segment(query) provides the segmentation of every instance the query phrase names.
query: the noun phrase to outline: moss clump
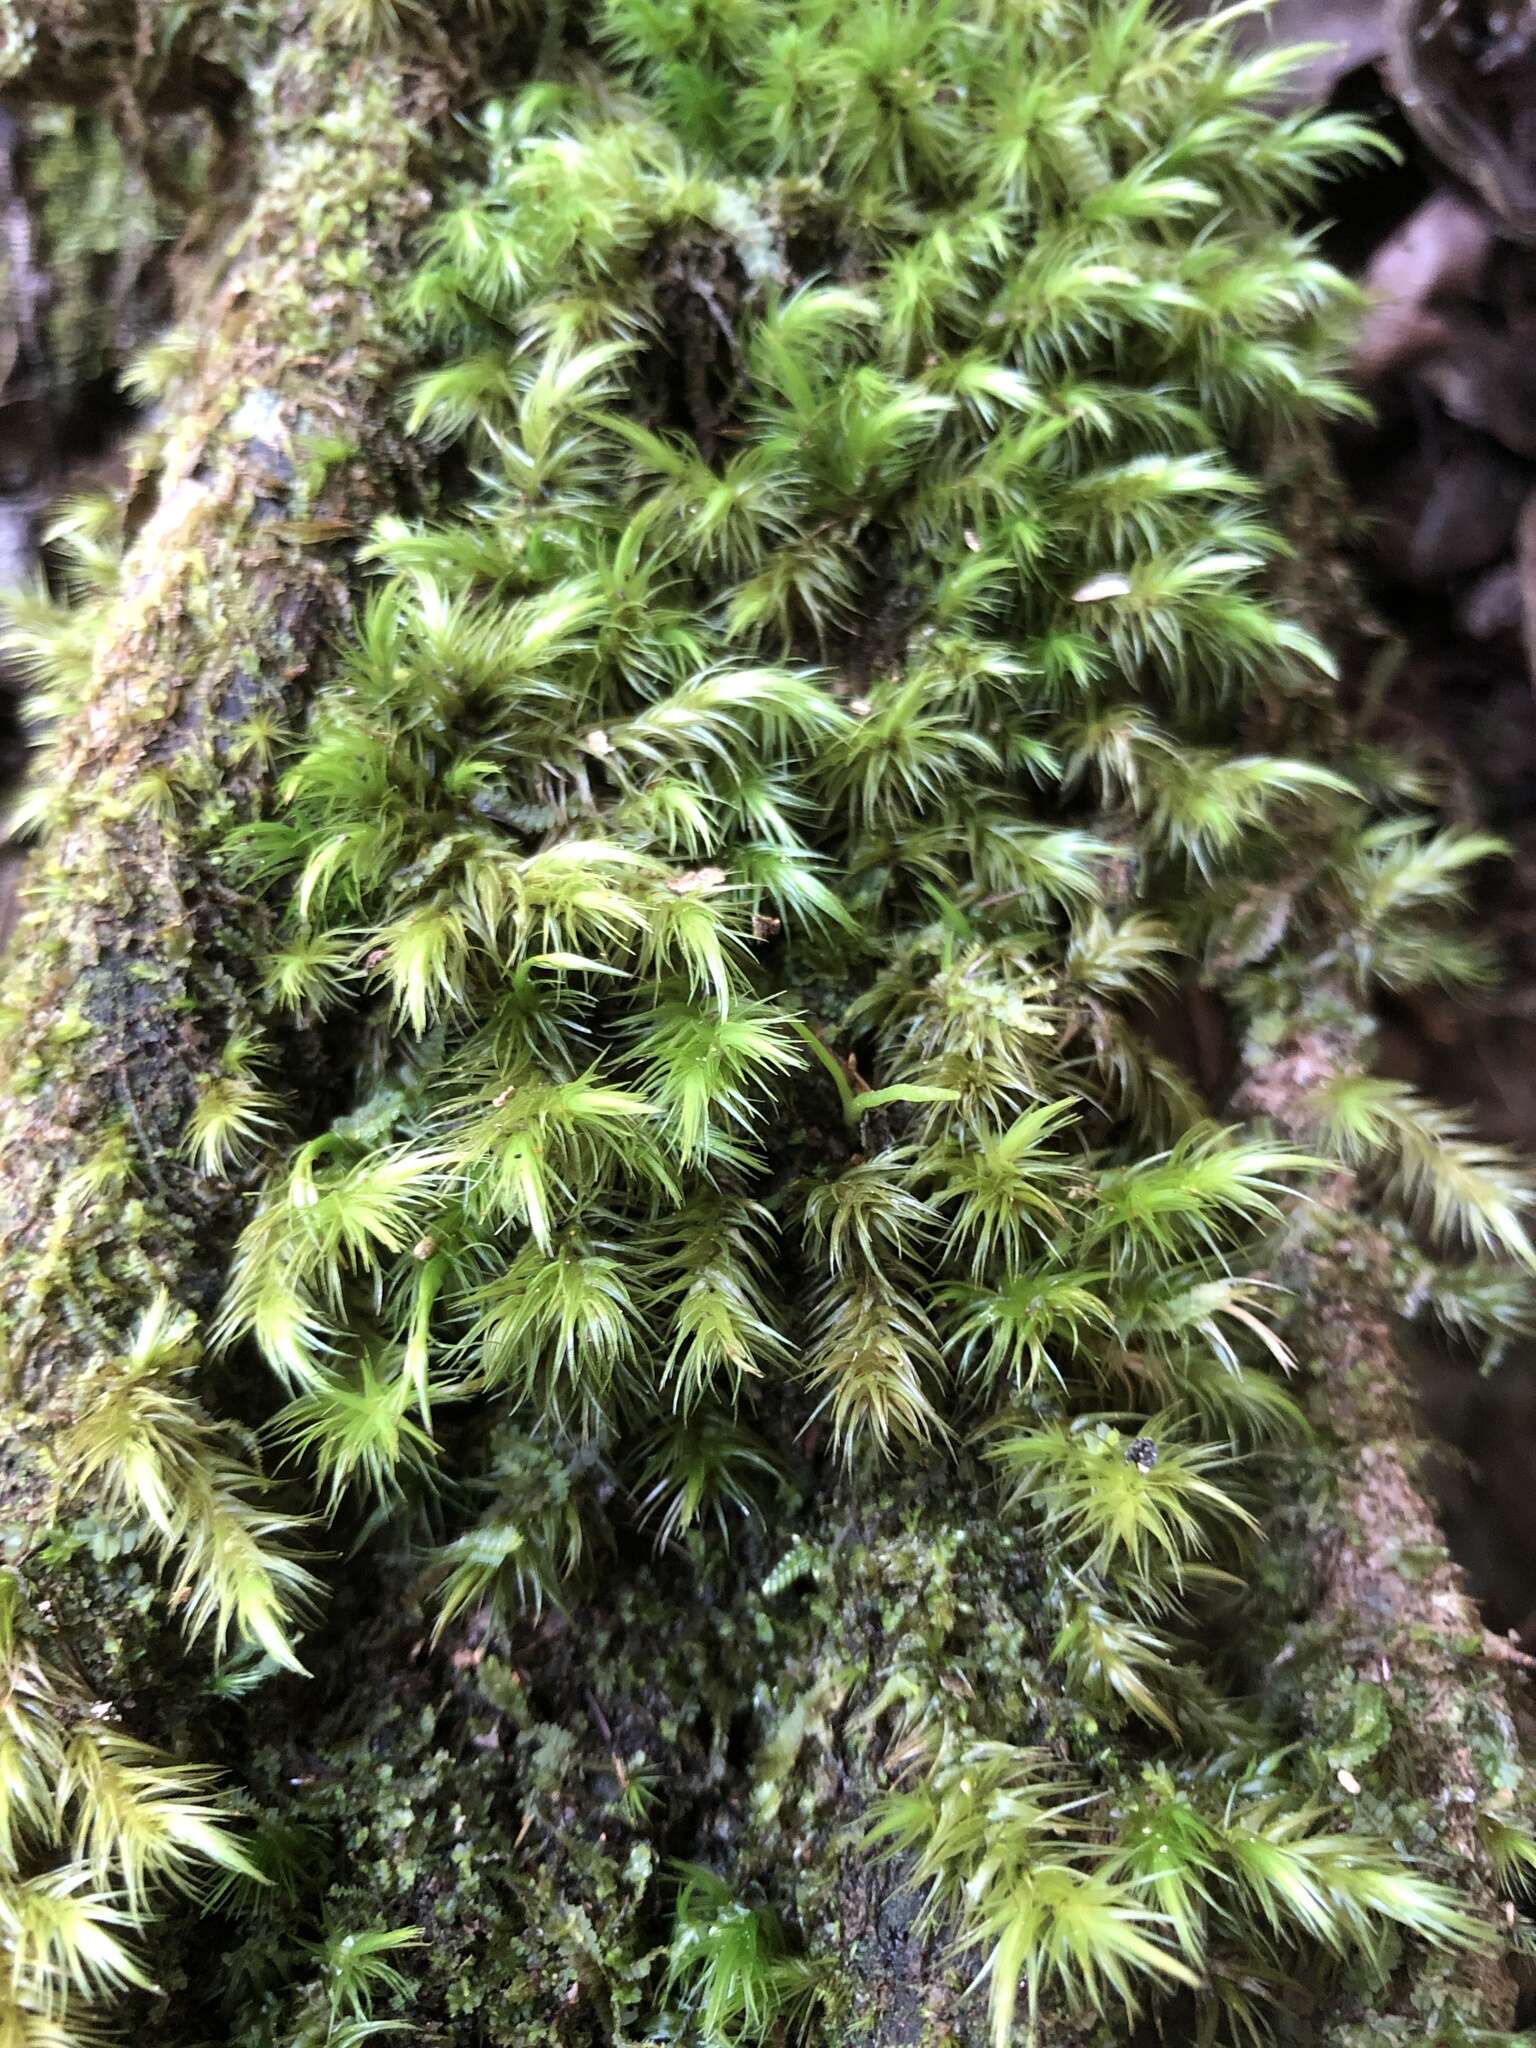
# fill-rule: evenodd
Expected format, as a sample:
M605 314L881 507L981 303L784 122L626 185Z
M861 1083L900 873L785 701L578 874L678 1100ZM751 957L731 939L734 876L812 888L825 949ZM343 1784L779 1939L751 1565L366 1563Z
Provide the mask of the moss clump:
M1345 980L1467 978L1479 964L1450 928L1459 874L1488 847L1400 815L1405 789L1379 762L1255 750L1251 731L1306 727L1328 655L1276 602L1261 479L1268 449L1340 405L1335 334L1350 295L1285 216L1360 132L1253 110L1282 61L1233 57L1219 23L1169 27L1138 6L611 0L537 83L484 114L480 173L437 216L408 308L436 362L415 389L415 428L459 451L462 492L439 522L384 521L367 550L380 580L285 775L281 808L230 840L231 867L270 886L284 922L267 970L271 1007L311 1021L364 1007L350 1106L273 1167L241 1242L217 1340L260 1353L288 1398L269 1430L383 1574L306 1654L340 1702L313 1725L314 1771L267 1760L269 1876L230 2016L239 2039L338 2039L393 2012L493 2043L1086 2038L1149 2013L1204 2040L1306 2038L1309 2001L1384 1985L1412 1942L1475 1948L1488 1930L1361 1811L1293 1721L1252 1704L1230 1644L1263 1608L1232 1606L1298 1417L1266 1306L1262 1242L1314 1160L1261 1124L1224 1129L1157 1047L1150 1013L1193 962L1240 962L1287 1001L1311 939L1355 921ZM201 1620L289 1661L305 1620L270 1597L297 1564L259 1536L219 1581L170 1361L104 1393L77 1425L99 1489L152 1523ZM1373 1159L1442 1245L1528 1263L1521 1178L1404 1097L1330 1090L1312 1118ZM204 1073L191 1137L209 1174L235 1164L282 1096L243 1041ZM406 1584L431 1614L432 1679L411 1677L398 1630L366 1619ZM990 2016L957 1998L949 1936L988 1980ZM318 1827L326 1856L284 1850L298 1827Z
M401 1614L398 1626L366 1624L354 1638L369 1677L320 1675L331 1700L270 1699L262 1719L300 1722L280 1745L257 1749L248 1776L260 1807L251 1851L278 1886L244 1895L225 2006L186 2029L252 2043L295 2035L320 1995L311 1947L328 1930L416 1926L423 1948L402 1960L414 1983L378 2009L505 2048L542 2048L552 2042L660 2039L713 1997L719 2010L757 1994L728 1970L707 1930L694 1942L672 1920L680 1884L692 1884L694 1920L760 1915L783 2002L844 2041L981 2039L941 1933L921 1927L895 1868L850 1852L849 1832L939 1703L956 1732L984 1727L1030 1742L1060 1739L1097 1754L1106 1746L1091 1716L1069 1724L1045 1667L1045 1647L1019 1619L1039 1594L1040 1571L1026 1530L950 1519L932 1478L883 1488L855 1509L846 1501L800 1504L793 1534L753 1526L728 1555L702 1543L640 1562L606 1601L567 1621L547 1610L496 1644L482 1635L456 1652L448 1687L410 1655L425 1627L400 1564L353 1593L360 1611ZM728 1869L728 1880L683 1879L673 1858L687 1853Z

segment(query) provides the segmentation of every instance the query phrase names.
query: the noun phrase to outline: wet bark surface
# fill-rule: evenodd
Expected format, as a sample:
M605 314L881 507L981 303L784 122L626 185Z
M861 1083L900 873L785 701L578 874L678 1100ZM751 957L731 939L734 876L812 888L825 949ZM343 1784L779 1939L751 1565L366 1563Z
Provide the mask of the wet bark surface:
M1478 1826L1500 1758L1519 1758L1533 1731L1521 1654L1486 1630L1462 1568L1448 1555L1425 1469L1424 1423L1401 1346L1401 1305L1389 1239L1364 1215L1353 1176L1339 1172L1296 1211L1280 1243L1271 1274L1293 1304L1286 1323L1320 1434L1327 1479L1307 1521L1300 1557L1309 1583L1307 1612L1276 1661L1326 1666L1327 1689L1372 1686L1389 1702L1401 1781L1424 1803L1432 1836L1457 1862L1466 1896L1491 1927L1503 1934L1508 1912ZM1331 1081L1360 1069L1366 1019L1351 1026L1349 1000L1339 997L1340 1025L1302 1030L1245 1080L1237 1104L1305 1146L1315 1136L1315 1100ZM1400 1992L1376 2018L1423 2022L1427 2007L1496 2030L1516 2024L1522 1987L1512 1955L1496 1947L1441 1960Z

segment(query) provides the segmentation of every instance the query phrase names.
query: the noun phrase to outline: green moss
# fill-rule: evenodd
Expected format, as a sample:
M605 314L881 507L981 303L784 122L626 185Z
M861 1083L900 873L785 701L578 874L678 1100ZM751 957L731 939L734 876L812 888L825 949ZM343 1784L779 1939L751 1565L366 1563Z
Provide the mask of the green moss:
M174 2024L244 2042L339 2040L372 2017L492 2044L1089 2041L1152 2019L1203 2041L1306 2038L1300 2000L1349 2011L1404 1973L1426 2012L1489 1939L1475 1847L1441 1842L1393 1773L1408 1726L1349 1681L1267 1679L1301 1545L1261 1550L1263 1524L1313 1468L1267 1290L1294 1187L1318 1165L1293 1139L1331 1139L1440 1253L1529 1264L1524 1175L1413 1097L1353 1086L1363 988L1478 975L1455 923L1462 879L1490 843L1403 813L1403 782L1348 751L1254 752L1251 729L1315 731L1328 656L1276 598L1282 549L1264 516L1262 454L1351 402L1336 377L1348 292L1287 218L1359 130L1256 112L1278 60L1232 57L1218 25L1164 25L1137 8L611 2L534 85L483 113L472 177L435 216L403 314L426 356L410 415L462 481L440 521L382 520L366 550L379 579L266 812L208 730L57 800L62 834L131 792L201 870L272 905L189 987L168 941L108 991L228 1028L151 1117L130 1097L97 1201L179 1170L233 1180L287 1118L278 1033L335 1029L357 1047L339 1114L296 1126L254 1197L215 1334L226 1384L355 1555L312 1635L299 1533L191 1394L206 1331L154 1294L133 1323L107 1298L65 1448L95 1501L146 1523L226 1670L271 1890L239 1900L227 2005L189 1982ZM381 70L291 128L279 68L258 88L283 137L265 350L233 358L210 415L251 489L237 526L193 501L167 664L214 662L245 748L284 746L283 698L244 673L298 658L239 574L345 496L354 445L269 360L342 362L366 385L401 347L365 299L352 326L306 264L346 295L404 188L398 101ZM1148 1013L1201 960L1238 994L1275 1093L1225 1129L1158 1047ZM44 1298L98 1284L76 1190L44 1276ZM1296 1347L1368 1409L1378 1382L1321 1315ZM1320 1281L1360 1249L1323 1222L1290 1251ZM141 1291L171 1262L158 1239L123 1255L100 1243ZM345 9L361 42L404 37L405 12ZM1335 1504L1364 1553L1368 1504L1344 1475ZM1457 1738L1495 1754L1469 1692ZM386 1959L349 1994L337 1956ZM210 421L199 413L167 440L173 466ZM108 920L126 885L90 867ZM267 489L304 520L269 533Z
M158 124L153 139L141 134L129 150L111 119L99 111L40 105L24 112L21 143L38 245L31 253L32 266L49 282L41 333L37 338L43 371L54 385L54 401L62 410L74 389L118 375L163 319L164 292L157 269L163 251L206 195L213 151L213 124L202 114L180 114Z
M999 1511L1040 1532L1052 1564L1018 1592L1049 1623L1023 1704L967 1672L947 1591L963 1583L984 1613L999 1568L962 1524L823 1553L815 1661L779 1693L774 1613L733 1597L721 1623L748 1658L724 1695L773 1705L744 1786L750 1833L716 1825L711 1852L792 1931L847 1922L846 1829L880 1789L860 1729L894 1716L898 1754L936 1789L883 1809L971 1938L993 1949L996 2038L1009 2034L1017 1975L1083 2024L1213 1972L1212 2010L1236 2028L1259 2021L1237 1954L1290 1892L1255 1873L1278 1863L1312 1900L1287 1939L1357 1949L1379 1982L1400 1924L1457 1943L1473 1924L1365 1831L1338 1849L1305 1772L1261 1790L1271 1723L1244 1722L1197 1657L1207 1566L1256 1525L1231 1489L1227 1450L1296 1423L1249 1353L1259 1299L1232 1277L1300 1159L1261 1136L1221 1135L1130 1020L1180 947L1252 960L1348 900L1366 973L1456 972L1455 877L1485 846L1372 820L1368 799L1330 765L1236 752L1233 700L1311 701L1319 649L1267 601L1256 575L1275 552L1209 422L1237 444L1341 399L1329 376L1338 285L1271 211L1352 130L1272 126L1236 109L1251 82L1191 32L998 17L972 33L947 13L723 10L705 26L616 5L601 22L632 100L542 86L487 117L485 183L445 216L412 302L451 359L419 383L414 422L467 443L485 482L453 526L384 529L371 552L391 576L367 610L344 688L323 702L287 780L287 810L243 840L256 871L292 878L292 1001L333 1005L350 978L386 1003L396 1075L373 1111L297 1151L248 1230L224 1319L300 1390L284 1418L336 1496L362 1474L386 1503L420 1492L423 1448L391 1419L470 1402L543 1440L549 1497L529 1500L519 1438L469 1468L495 1498L443 1552L443 1618L514 1636L518 1611L608 1576L637 1514L754 1506L808 1436L814 1493L843 1501L827 1453L865 1474L885 1456L953 1485L945 1443L984 1424L1018 1483ZM1169 1794L1221 1874L1171 1946L1116 1826L1146 1730L1172 1737ZM968 1774L1027 1772L1042 1732L1088 1808L1081 1841L1042 1864L1025 1809L946 1835ZM890 2032L891 1985L864 1967L818 1972L801 2027ZM1090 129L1072 76L1037 69L1063 24L1112 86ZM1316 881L1262 937L1232 937L1247 904L1294 868L1299 844ZM639 1635L649 1687L674 1692L622 1580L583 1627ZM723 2028L709 1982L672 1974L706 2035ZM306 988L297 948L361 932ZM866 1607L885 1662L851 1652L849 1607ZM815 1873L791 1901L763 1848ZM1485 1213L1465 1176L1441 1227Z
M935 1935L889 1940L901 1901L895 1875L870 1868L868 1893L855 1899L838 1876L846 1839L892 1751L936 1694L955 1723L1037 1737L1053 1726L1053 1687L1017 1613L1038 1572L1016 1530L983 1533L936 1520L936 1503L895 1490L802 1544L827 1559L826 1573L783 1582L761 1540L700 1588L680 1558L635 1572L604 1606L581 1609L500 1655L481 1646L457 1658L452 1694L399 1681L407 1635L373 1637L368 1654L375 1679L279 1748L258 1753L250 1780L272 1825L305 1830L305 1879L278 1914L265 1894L249 1897L252 1930L235 1957L226 2038L259 2042L310 1996L294 1926L412 1924L426 1930L408 2007L417 2027L465 2025L487 2044L657 2039L677 1878L661 1842L728 1861L738 1891L767 1905L814 1976L815 2002L840 2040L944 2039L971 2039L958 2004L961 1981ZM704 1841L694 1833L705 1801L728 1783L737 1789ZM626 1795L640 1775L649 1789L641 1806Z

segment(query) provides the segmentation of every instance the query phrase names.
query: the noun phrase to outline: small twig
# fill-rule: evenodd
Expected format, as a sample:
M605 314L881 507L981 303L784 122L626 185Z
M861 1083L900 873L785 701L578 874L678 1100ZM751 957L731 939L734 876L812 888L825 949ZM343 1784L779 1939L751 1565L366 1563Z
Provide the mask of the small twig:
M1482 1653L1489 1661L1514 1665L1525 1670L1536 1670L1536 1657L1518 1647L1506 1637L1485 1628L1483 1632Z
M585 1695L588 1706L605 1742L611 1751L616 1747L611 1726L594 1692L589 1687Z
M121 1066L114 1067L116 1090L138 1140L150 1178L158 1192L168 1200L169 1191L159 1169L155 1151L144 1127Z

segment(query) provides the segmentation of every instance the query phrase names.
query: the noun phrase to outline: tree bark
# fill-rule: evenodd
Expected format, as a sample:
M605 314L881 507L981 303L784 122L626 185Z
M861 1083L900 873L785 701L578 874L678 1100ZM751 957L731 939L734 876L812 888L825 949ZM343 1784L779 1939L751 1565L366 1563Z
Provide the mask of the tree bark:
M1461 1571L1450 1559L1421 1475L1427 1448L1396 1332L1401 1312L1391 1241L1362 1208L1353 1175L1338 1172L1292 1215L1272 1272L1294 1304L1288 1334L1308 1380L1326 1475L1303 1542L1310 1591L1307 1615L1281 1653L1281 1665L1299 1664L1299 1675L1271 1669L1279 1691L1298 1690L1302 1714L1317 1734L1346 1746L1362 1692L1380 1705L1406 1801L1419 1814L1425 1840L1453 1859L1472 1909L1501 1937L1509 1916L1476 1820L1519 1775L1525 1715L1511 1676L1527 1660L1484 1628ZM1248 1078L1238 1102L1304 1147L1316 1141L1316 1100L1332 1079L1361 1070L1371 1026L1347 990L1326 983L1313 993L1313 1009ZM1355 2025L1462 2021L1497 2031L1514 2026L1519 1989L1514 1956L1499 1945L1437 1958L1398 1989L1387 2010L1338 2021L1332 2038L1348 2043Z
M42 1504L35 1461L16 1452L69 1417L74 1389L93 1353L119 1348L154 1287L205 1306L238 1216L231 1190L193 1171L180 1151L187 1113L231 1034L249 1025L248 990L262 922L254 903L231 888L216 855L227 830L262 807L275 737L300 715L320 657L347 610L346 544L389 497L403 462L391 410L401 351L389 304L423 200L413 159L441 93L431 69L364 54L340 63L306 29L309 8L295 7L268 61L252 71L246 173L251 201L212 283L185 312L199 344L132 502L144 512L96 648L89 688L62 723L46 774L51 829L25 880L27 913L14 944L6 994L0 1264L9 1384L24 1420L9 1428L11 1502ZM79 1172L117 1135L128 1141L127 1184L93 1206L79 1199ZM145 791L151 769L171 793L157 803Z

